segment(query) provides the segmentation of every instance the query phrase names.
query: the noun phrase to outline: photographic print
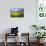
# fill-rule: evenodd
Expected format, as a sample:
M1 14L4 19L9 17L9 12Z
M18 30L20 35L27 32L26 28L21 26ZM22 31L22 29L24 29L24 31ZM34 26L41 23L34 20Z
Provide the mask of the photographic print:
M24 8L14 8L10 9L10 16L13 17L24 17Z

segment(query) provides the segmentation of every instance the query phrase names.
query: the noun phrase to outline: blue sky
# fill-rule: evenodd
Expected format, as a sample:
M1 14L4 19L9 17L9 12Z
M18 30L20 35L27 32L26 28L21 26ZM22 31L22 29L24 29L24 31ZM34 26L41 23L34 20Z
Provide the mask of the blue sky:
M13 8L9 10L13 11L19 11L23 9L24 8Z

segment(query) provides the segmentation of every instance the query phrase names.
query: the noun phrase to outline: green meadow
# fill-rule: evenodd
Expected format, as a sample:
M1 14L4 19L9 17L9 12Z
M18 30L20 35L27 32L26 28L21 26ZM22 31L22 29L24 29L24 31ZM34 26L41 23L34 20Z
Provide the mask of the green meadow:
M11 13L11 17L23 17L24 16L24 12L16 11L12 11Z

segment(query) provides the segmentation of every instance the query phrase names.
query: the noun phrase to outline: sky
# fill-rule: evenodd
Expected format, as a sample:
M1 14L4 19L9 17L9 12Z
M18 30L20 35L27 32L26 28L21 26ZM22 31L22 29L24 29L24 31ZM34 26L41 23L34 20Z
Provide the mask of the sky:
M9 10L13 11L19 11L23 9L24 8L13 8Z

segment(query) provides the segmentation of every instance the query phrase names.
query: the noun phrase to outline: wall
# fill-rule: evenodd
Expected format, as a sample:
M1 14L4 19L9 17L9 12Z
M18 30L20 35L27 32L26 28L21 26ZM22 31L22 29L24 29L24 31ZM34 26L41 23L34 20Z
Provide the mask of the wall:
M19 32L30 32L30 36L32 37L32 32L33 32L30 26L33 24L36 24L36 0L0 0L0 34L2 34L6 32L10 32L10 29L9 28L18 26L19 28ZM24 8L24 18L11 18L10 15L10 8ZM0 36L0 38L1 38L1 37Z

